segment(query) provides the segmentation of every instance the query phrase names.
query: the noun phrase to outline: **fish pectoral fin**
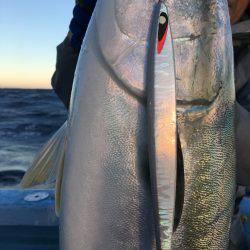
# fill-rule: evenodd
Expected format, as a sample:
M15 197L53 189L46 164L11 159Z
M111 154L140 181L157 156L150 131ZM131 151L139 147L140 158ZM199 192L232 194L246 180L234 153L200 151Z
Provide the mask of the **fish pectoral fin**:
M57 189L61 187L62 174L64 161L65 149L66 145L66 141L67 121L63 125L53 136L42 148L38 154L35 158L30 168L26 173L23 178L20 184L20 188L29 188L41 186L47 188L56 188L56 212L59 212L59 206L60 194L60 190Z

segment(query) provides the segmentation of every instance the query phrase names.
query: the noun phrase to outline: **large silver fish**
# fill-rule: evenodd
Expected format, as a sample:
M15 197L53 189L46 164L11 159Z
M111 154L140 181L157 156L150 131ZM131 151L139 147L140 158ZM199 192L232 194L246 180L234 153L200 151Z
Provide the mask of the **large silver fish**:
M151 190L147 156L146 95L147 55L155 2L148 0L112 0L106 1L100 0L97 5L81 51L76 72L69 122L68 147L66 154L63 187L62 206L61 249L154 249L155 236ZM168 8L172 27L176 66L178 126L184 162L184 201L179 222L172 238L172 249L225 249L228 244L230 221L235 183L234 108L233 59L230 26L226 0L202 0L174 1L168 0L166 4Z
M65 158L62 193L60 244L62 250L95 249L155 249L160 225L155 221L156 207L154 202L167 192L156 187L159 196L155 200L152 195L151 174L149 170L147 112L149 61L148 53L153 45L150 39L153 25L159 17L155 12L157 4L155 0L99 0L94 13L80 54L76 72L67 131L67 148ZM179 136L183 159L183 164L178 164L177 193L174 230L171 241L173 215L169 214L169 224L165 235L168 242L160 242L159 249L185 249L191 250L210 249L227 249L235 183L234 112L233 57L230 25L226 0L165 0L172 29L176 69L177 120ZM172 202L174 195L175 181L173 180L170 199Z

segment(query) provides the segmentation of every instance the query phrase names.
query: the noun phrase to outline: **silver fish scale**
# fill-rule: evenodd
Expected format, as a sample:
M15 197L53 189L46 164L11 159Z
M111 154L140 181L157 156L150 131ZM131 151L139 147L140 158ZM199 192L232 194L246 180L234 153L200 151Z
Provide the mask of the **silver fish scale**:
M227 7L227 1L184 1L172 1L167 1L174 39L177 85L177 94L178 128L184 161L184 203L179 225L173 236L172 249L186 249L190 250L211 249L217 250L228 248L230 223L234 201L235 181L235 156L234 133L234 104L235 106L233 67L233 54L231 33Z
M116 12L116 8L121 8L122 1L110 1L98 1L97 6L90 25L80 54L75 78L70 119L68 149L66 153L63 189L61 231L61 249L71 250L86 249L150 249L155 248L153 211L147 155L147 138L146 115L144 95L144 70L146 45L144 36L134 41L131 28L128 36L125 29L117 25L117 20L128 17L123 15L124 11ZM147 13L152 13L153 5L149 3L146 9ZM138 9L137 15L146 15ZM126 11L128 16L130 11Z
M235 165L234 158L234 148L232 144L234 138L232 135L232 125L233 109L226 109L222 106L220 111L226 110L226 119L224 124L220 124L220 120L218 116L212 117L210 122L204 126L204 118L194 128L190 123L190 126L186 126L187 121L179 119L179 125L180 131L184 130L186 132L181 133L181 140L184 141L182 149L184 158L185 186L184 204L180 223L174 235L173 246L174 249L226 249L228 244L229 238L230 220L232 212L233 196L235 186L234 179L234 171L231 167ZM187 147L184 142L188 142ZM222 150L226 147L227 151Z
M145 103L146 87L148 40L152 14L155 4L155 0L99 0L80 53L75 77L69 124L69 129L62 194L62 208L60 238L61 250L96 249L155 249L155 239L151 190L148 163L147 144L146 107ZM166 0L166 4L169 12L174 44L177 87L177 121L184 161L185 188L183 209L179 224L172 238L172 249L198 250L203 249L226 249L228 243L230 222L235 184L235 154L233 129L234 111L233 60L230 26L226 0Z

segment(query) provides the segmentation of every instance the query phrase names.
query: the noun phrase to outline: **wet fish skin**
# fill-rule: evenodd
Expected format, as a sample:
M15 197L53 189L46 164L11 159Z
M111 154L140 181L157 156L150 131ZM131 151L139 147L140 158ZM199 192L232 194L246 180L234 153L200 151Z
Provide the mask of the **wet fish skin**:
M149 28L154 5L154 1L141 0L137 1L123 0L103 0L98 2L81 50L75 76L69 119L67 150L65 157L64 176L62 186L62 199L60 245L62 250L95 249L150 249L155 248L154 227L151 190L148 166L145 85L146 70L145 69Z
M227 6L227 1L212 0L208 1L190 0L186 1L170 0L167 3L169 10L174 40L175 58L176 62L178 129L184 161L184 202L180 222L174 234L172 244L172 249L227 249L229 238L230 223L234 201L235 181L235 153L234 130L234 114L235 104L232 38Z
M99 0L82 48L76 72L69 122L68 147L66 154L63 184L61 227L60 238L61 249L155 249L153 212L147 156L146 99L146 58L152 13L155 1L145 0ZM230 215L232 211L235 174L234 123L234 96L232 58L232 48L226 0L186 0L167 0L174 42L176 64L178 125L184 161L184 170L185 188L183 209L179 224L173 236L172 249L226 249L229 236Z

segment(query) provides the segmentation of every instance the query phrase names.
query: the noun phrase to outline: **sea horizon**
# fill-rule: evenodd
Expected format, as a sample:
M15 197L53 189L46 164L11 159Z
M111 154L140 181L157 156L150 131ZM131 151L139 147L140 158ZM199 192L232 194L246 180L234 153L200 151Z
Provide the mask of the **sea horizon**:
M22 169L25 171L30 167L34 158L41 148L61 126L67 118L67 111L63 104L52 89L34 89L12 88L0 88L0 139L0 173L2 170L15 169Z

